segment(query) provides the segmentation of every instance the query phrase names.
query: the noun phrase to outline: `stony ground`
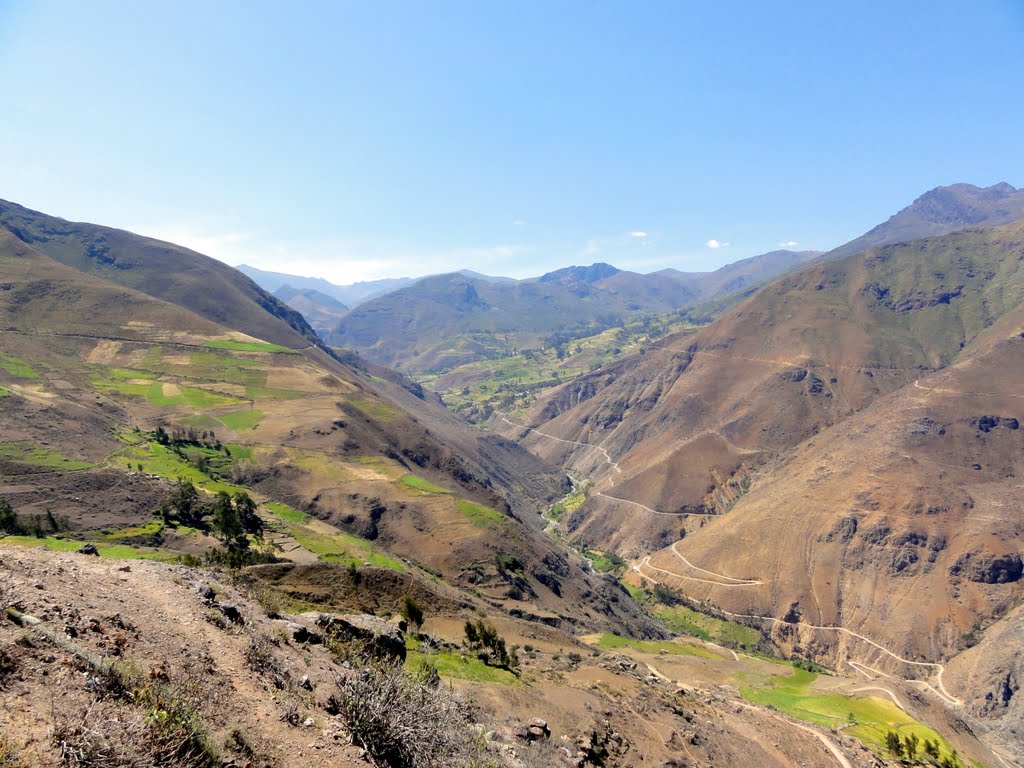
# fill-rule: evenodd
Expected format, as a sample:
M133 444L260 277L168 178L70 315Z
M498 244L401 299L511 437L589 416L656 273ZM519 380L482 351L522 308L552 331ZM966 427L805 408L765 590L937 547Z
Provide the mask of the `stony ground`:
M5 604L38 618L57 642L7 620L0 624L0 729L28 766L75 765L62 755L58 735L118 723L122 732L154 715L152 709L111 699L105 678L81 656L112 660L130 673L141 690L156 685L173 690L175 698L195 708L210 740L229 766L368 766L329 704L337 674L347 671L325 645L298 642L295 621L315 629L308 615L270 618L253 592L225 574L146 561L115 561L71 553L4 547L0 549L0 581ZM879 763L851 741L830 739L831 748L816 731L740 700L728 687L680 687L643 663L611 651L569 655L563 651L578 647L569 637L560 645L552 630L543 630L518 682L510 686L487 682L455 681L456 691L475 700L478 726L466 736L486 743L486 765L500 768L572 765L647 766L867 766ZM440 640L454 641L459 628L453 620L425 625Z

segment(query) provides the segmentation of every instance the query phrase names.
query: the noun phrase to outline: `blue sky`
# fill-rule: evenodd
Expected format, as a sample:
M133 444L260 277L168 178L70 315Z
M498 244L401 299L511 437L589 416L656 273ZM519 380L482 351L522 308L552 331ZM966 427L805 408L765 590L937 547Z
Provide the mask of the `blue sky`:
M386 2L61 2L0 0L0 146L4 147L0 197L69 218L104 223L180 242L226 261L325 277L338 282L469 268L520 277L573 263L605 261L646 272L660 268L707 269L792 242L799 248L830 248L860 234L932 187L959 181L1024 185L1024 3L1020 0L815 2Z

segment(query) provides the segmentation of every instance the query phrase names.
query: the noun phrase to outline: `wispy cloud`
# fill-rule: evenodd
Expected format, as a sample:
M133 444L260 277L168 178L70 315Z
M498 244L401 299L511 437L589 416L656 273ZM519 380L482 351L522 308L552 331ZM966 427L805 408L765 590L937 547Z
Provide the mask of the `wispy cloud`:
M800 244L796 241L791 240L779 243L779 247L785 248L789 248L794 247Z
M728 247L732 244L730 242L726 242L720 241L716 239L709 239L705 244L708 248L716 250L723 248Z
M650 235L645 231L631 231L629 234L630 237L636 239L645 239Z

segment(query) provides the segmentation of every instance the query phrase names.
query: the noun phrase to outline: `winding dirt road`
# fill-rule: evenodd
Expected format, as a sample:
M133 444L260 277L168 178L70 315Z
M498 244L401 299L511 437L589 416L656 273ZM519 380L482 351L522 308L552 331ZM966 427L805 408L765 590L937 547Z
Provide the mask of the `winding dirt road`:
M929 690L949 705L960 707L964 702L947 691L941 680L946 667L940 663L915 661L900 656L872 639L841 626L815 625L804 622L787 622L773 616L735 613L718 608L719 612L732 618L770 622L774 625L799 626L815 630L836 632L861 640L897 661L910 666L933 670L935 674L935 687L923 680L909 679L906 682ZM713 577L718 580L708 579L676 573L650 564L650 556L646 556L634 569L641 577L654 583L665 583L643 573L644 567L667 575L722 587L745 587L763 584L761 579L740 579L697 567L678 551L676 542L671 548L673 553L688 567L698 572ZM602 452L607 463L621 474L621 469L602 446L559 438L526 426L528 431L562 443L597 449ZM659 512L639 503L598 493L596 495L636 505L650 512ZM500 418L511 426L523 428L502 415ZM924 389L918 383L914 385Z

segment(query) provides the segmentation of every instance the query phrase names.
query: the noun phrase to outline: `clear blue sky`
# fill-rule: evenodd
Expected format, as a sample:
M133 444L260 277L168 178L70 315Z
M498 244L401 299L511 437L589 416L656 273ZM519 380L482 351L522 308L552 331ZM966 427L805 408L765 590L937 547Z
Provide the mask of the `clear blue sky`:
M468 268L520 277L563 265L601 260L644 271L662 268L704 269L796 241L800 248L830 248L868 229L931 187L959 181L1024 185L1024 0L808 2L488 2L147 2L0 0L0 197L72 219L100 222L182 242L226 261L327 277L337 282Z

